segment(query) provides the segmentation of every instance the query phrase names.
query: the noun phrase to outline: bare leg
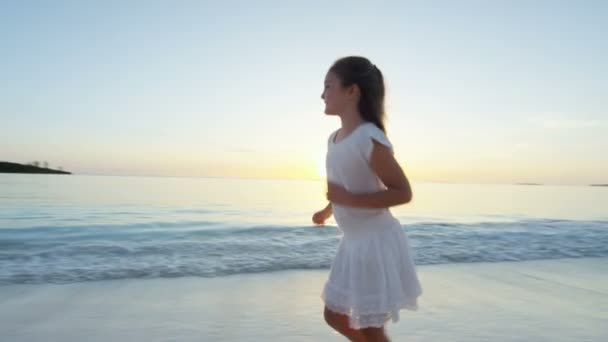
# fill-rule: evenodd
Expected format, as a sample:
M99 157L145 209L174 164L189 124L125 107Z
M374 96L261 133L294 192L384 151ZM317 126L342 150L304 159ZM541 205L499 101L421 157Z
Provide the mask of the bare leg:
M369 328L361 329L362 334L363 334L368 342L390 342L390 341L385 332L384 327L379 327L381 328Z
M324 314L325 322L338 332L346 337L351 341L358 342L367 342L367 340L360 330L350 328L348 323L349 317L345 315L334 312L325 307Z

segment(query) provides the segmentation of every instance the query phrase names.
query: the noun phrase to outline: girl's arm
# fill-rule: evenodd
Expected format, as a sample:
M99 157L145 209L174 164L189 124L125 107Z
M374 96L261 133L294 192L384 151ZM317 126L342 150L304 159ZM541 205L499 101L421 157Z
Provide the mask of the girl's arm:
M368 208L386 208L407 203L411 201L412 197L412 191L409 182L402 169L394 157L390 149L382 144L373 141L373 148L370 159L370 166L387 188L387 189L375 193L355 194L350 193L340 186L334 184L328 183L328 190L327 197L330 201L335 203L353 207Z
M333 210L331 202L328 202L327 206L322 210L325 211L330 217L333 213Z

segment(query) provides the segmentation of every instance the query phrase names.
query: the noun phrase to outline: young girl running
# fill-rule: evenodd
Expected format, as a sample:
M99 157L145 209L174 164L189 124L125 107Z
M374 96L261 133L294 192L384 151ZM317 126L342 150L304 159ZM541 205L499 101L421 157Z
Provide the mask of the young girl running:
M325 87L321 97L325 103L325 114L336 115L341 119L341 128L330 134L326 161L329 205L313 215L313 223L322 224L333 214L339 228L343 233L322 297L325 303L325 320L333 328L352 341L389 341L384 330L384 324L390 320L396 322L399 318L399 311L404 308L416 310L417 298L422 292L410 252L409 242L399 221L391 215L389 207L408 203L412 197L410 184L393 154L392 145L385 135L384 118L384 83L381 71L366 58L353 56L338 59L329 70L325 79Z

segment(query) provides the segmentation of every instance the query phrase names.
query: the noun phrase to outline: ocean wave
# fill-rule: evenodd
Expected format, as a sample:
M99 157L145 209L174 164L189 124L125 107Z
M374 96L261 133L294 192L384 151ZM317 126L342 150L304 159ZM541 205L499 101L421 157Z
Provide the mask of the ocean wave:
M196 276L203 277L215 277L237 274L302 269L326 269L330 267L340 235L335 227L251 225L229 225L224 222L194 221L152 222L119 225L39 226L32 227L0 229L0 284L61 283L118 279ZM536 219L505 222L460 223L428 222L404 225L418 265L428 264L521 261L527 260L608 256L608 221L596 221Z

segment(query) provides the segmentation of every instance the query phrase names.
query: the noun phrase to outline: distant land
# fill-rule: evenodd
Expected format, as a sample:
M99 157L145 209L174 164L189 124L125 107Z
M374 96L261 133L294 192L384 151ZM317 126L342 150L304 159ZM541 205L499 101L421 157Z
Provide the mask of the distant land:
M543 184L537 183L516 183L516 185L531 185L538 186Z
M71 174L71 172L60 170L56 170L48 168L31 165L27 165L15 163L7 162L0 162L0 173L19 173L42 174Z
M608 187L608 184L590 184L590 186L603 187Z

